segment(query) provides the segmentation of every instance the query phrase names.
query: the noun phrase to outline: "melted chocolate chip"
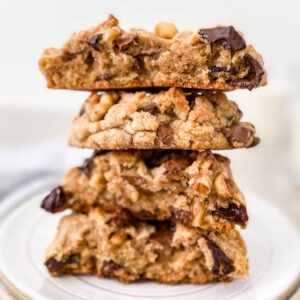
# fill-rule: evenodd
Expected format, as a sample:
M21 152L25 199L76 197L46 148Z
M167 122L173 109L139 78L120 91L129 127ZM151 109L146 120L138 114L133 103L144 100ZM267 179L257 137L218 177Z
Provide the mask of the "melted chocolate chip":
M237 206L236 204L232 203L231 202L227 208L221 207L212 212L212 215L218 216L227 220L231 222L234 222L239 224L243 226L245 226L248 220L248 216L246 208L244 205Z
M91 39L89 42L90 46L92 46L94 50L99 51L97 52L101 52L102 51L100 47L99 42L101 39L102 35L100 34L95 34Z
M145 106L138 109L138 112L147 112L153 115L155 115L159 113L159 109L158 108L154 102L151 102L151 103Z
M64 268L64 263L53 258L51 258L49 259L45 262L46 267L48 268L50 272L57 272Z
M159 223L155 224L156 230L155 232L151 234L149 239L153 242L157 242L161 244L168 244L172 241L173 233L173 229L169 222L157 222Z
M246 65L245 66L249 68L249 70L248 74L245 78L233 80L227 83L231 85L242 88L247 88L250 90L258 86L261 80L264 73L265 73L262 67L259 63L257 63L259 62L249 55L246 54L243 59L242 63Z
M174 174L180 171L184 170L191 164L192 160L190 157L180 156L179 155L174 158L165 162L164 166L166 171L165 170L164 175L169 175Z
M68 199L61 186L59 186L51 191L43 200L41 206L41 208L45 209L46 211L54 213L62 210L64 207Z
M167 146L171 146L173 144L174 138L173 133L174 135L172 128L165 126L161 126L157 129L156 133L155 144L158 145L161 143Z
M235 271L235 267L233 266L232 261L222 250L217 244L206 237L205 236L206 242L208 247L212 253L213 258L214 262L212 269L212 274L216 277L220 277L228 275L230 273Z
M174 208L172 211L174 221L186 225L190 225L192 221L192 214L189 212L185 210L181 209Z
M65 259L61 261L56 260L55 258L51 258L46 261L45 264L49 271L53 273L58 272L63 269L64 266L68 264L70 264L76 262L77 258L78 258L79 254L75 253L76 254L72 254Z
M102 266L101 270L101 274L106 277L111 277L113 276L115 271L121 268L120 265L111 260L107 261L105 261Z
M225 135L232 145L233 145L234 142L243 143L241 144L247 145L252 137L253 135L253 131L250 129L246 128L242 126L237 125L229 128L227 128L223 131Z
M136 41L137 37L137 35L135 34L129 34L131 35L127 35L124 37L120 38L116 40L116 44L119 50L122 51L127 49L129 45Z
M148 168L154 168L159 166L163 163L168 160L168 154L171 152L167 150L162 151L160 150L155 149L153 150L145 150L141 152L141 156L145 164Z
M198 93L191 93L186 95L186 99L190 104L195 101L196 97L200 96L199 95Z
M139 176L135 176L123 175L122 178L128 183L135 186L140 186L146 183L146 181L143 177Z
M133 219L130 213L124 210L114 213L116 214L112 216L105 221L105 224L116 227L117 228L123 228L127 227L131 225L133 221Z
M245 48L246 44L244 40L234 28L233 26L228 26L230 27L218 27L207 29L202 29L198 32L202 37L210 42L210 44L219 44L228 49L230 49L232 55L237 51L238 51Z

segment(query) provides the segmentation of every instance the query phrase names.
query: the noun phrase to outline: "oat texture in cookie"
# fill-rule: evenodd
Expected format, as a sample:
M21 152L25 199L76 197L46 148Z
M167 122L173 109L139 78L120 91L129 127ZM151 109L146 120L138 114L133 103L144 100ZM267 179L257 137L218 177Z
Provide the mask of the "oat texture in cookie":
M245 199L233 179L228 158L208 151L197 152L189 151L135 150L137 151L113 151L96 153L80 167L70 169L65 175L62 185L51 192L42 202L42 207L47 211L55 213L70 208L75 211L87 212L94 207L101 207L107 211L114 211L120 208L125 209L133 218L141 220L172 220L189 226L221 232L231 230L236 224L246 228L248 218Z
M155 26L155 32L151 32L141 29L134 29L126 31L121 28L117 19L111 15L107 21L93 28L75 33L60 49L54 48L49 48L45 50L39 62L39 66L45 77L50 88L57 88L87 90L164 87L176 86L183 88L230 90L242 88L251 89L266 84L266 73L264 69L262 57L256 51L252 45L247 45L242 35L231 26L218 27L194 31L178 31L174 24L161 22Z
M251 123L241 121L242 113L236 104L228 99L224 93L209 91L199 93L187 92L175 87L165 91L155 92L138 91L132 92L124 91L101 93L92 93L85 102L78 116L74 119L72 133L69 141L72 146L99 150L116 149L174 149L211 150L253 147L259 143L259 139L255 135L255 128Z
M163 222L132 222L131 218L124 223L125 214L121 212L108 214L99 209L93 209L87 214L75 213L65 217L61 220L56 237L48 247L45 260L45 264L52 275L57 276L68 274L76 275L83 274L97 275L103 277L113 277L125 283L141 280L152 280L163 283L204 283L222 281L230 281L234 279L246 279L248 275L248 266L244 242L238 232L234 230L221 234L194 229L182 225ZM122 221L117 222L120 214Z

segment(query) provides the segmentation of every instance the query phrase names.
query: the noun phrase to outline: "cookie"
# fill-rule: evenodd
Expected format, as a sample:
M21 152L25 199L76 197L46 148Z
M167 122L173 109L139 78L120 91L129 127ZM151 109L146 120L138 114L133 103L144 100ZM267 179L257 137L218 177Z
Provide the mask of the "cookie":
M166 149L215 150L252 147L258 144L259 140L255 135L255 128L251 123L241 122L242 113L234 102L228 100L224 93L218 92L187 93L178 88L171 88L168 90L155 93L139 92L126 92L92 93L85 102L78 116L74 119L72 133L69 141L70 145L81 148L89 148L97 150L136 149Z
M205 283L221 281L230 281L234 279L246 279L248 275L248 264L246 256L246 249L242 239L238 232L234 230L221 234L192 229L180 224L172 224L164 222L151 223L147 222L134 222L123 212L108 214L98 209L93 209L87 215L78 213L63 217L60 223L56 237L49 246L46 253L45 264L51 275L58 276L69 274L75 275L86 274L115 278L124 283L142 280L150 280L165 283Z
M39 62L39 66L47 81L49 88L56 88L82 90L95 90L137 88L168 87L175 86L183 88L230 90L245 88L250 90L266 84L266 76L262 58L251 45L247 45L242 35L231 26L203 29L194 32L190 31L178 32L174 24L162 23L156 24L155 33L140 29L125 31L120 27L117 19L112 15L103 23L90 29L73 34L61 49L51 48L45 50Z
M42 207L49 212L57 212L70 208L75 211L87 212L94 207L100 207L108 211L113 211L119 208L126 209L135 219L144 220L174 220L179 223L207 230L221 231L227 231L237 225L246 227L248 220L246 205L244 197L235 183L232 176L229 159L218 154L214 154L210 151L195 152L191 151L177 151L146 150L142 151L113 151L96 153L80 167L69 170L66 174L62 185L51 192L43 199Z

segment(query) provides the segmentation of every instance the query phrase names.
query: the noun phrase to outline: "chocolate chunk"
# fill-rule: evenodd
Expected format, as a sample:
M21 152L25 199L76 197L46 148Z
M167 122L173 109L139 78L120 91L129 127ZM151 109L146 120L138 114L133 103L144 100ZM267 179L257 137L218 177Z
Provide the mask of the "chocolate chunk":
M68 199L61 186L59 186L51 191L43 200L41 206L41 208L45 209L46 211L54 213L62 210L64 207Z
M121 268L120 265L111 260L103 262L103 264L101 270L101 274L106 277L110 277L114 276L114 272L119 269Z
M135 186L140 186L146 183L146 181L143 177L139 176L135 176L123 175L122 178L128 183Z
M62 270L65 265L70 264L76 262L78 257L79 257L79 254L75 253L70 255L65 259L61 261L56 260L55 258L51 258L46 261L45 264L49 271L53 273L60 272L58 271Z
M159 166L163 163L168 160L168 154L171 152L167 150L162 151L160 150L154 149L152 150L144 150L141 152L141 156L145 164L148 168L154 168Z
M176 156L172 159L164 163L164 166L166 170L164 173L164 175L170 175L186 169L191 163L193 161L190 157L182 156L178 156L180 155Z
M212 269L212 274L216 277L220 277L228 275L230 273L235 271L235 267L233 266L232 261L222 250L217 244L206 237L205 236L206 242L208 247L212 253L213 258L214 262Z
M173 233L173 229L168 222L159 222L154 226L156 227L156 231L150 235L150 241L155 242L157 242L161 244L168 244L172 241Z
M113 226L117 228L123 228L127 227L131 225L133 221L133 219L131 215L128 211L123 210L115 213L115 214L105 221L105 225L106 224Z
M173 134L173 129L169 127L165 126L161 126L157 129L156 133L155 144L158 145L161 143L167 146L171 146L173 144L174 138Z
M248 144L251 139L253 135L253 131L250 129L246 128L242 126L237 125L232 127L224 129L224 131L223 131L225 135L232 145L235 142L241 143L245 145L249 145Z
M219 44L228 49L230 49L232 55L237 51L238 51L245 48L246 44L244 40L234 28L233 26L228 26L230 27L218 27L207 29L202 29L198 32L202 37L210 42L210 44Z
M46 267L48 268L50 272L54 273L59 271L63 268L65 264L64 263L53 258L48 259L45 263Z
M178 222L185 225L190 225L192 221L192 214L189 212L185 210L181 209L173 208L172 210L173 218L175 222Z
M233 80L228 82L230 85L242 88L247 88L251 91L254 87L258 86L264 73L265 73L262 67L259 63L257 63L259 62L249 55L246 54L243 59L242 63L247 67L249 68L249 70L248 74L245 78Z
M118 48L120 51L125 50L127 49L129 45L136 41L137 37L137 35L135 34L130 34L116 40L116 44Z
M138 112L142 112L140 111L151 113L149 114L155 115L159 113L159 109L158 108L154 102L151 102L151 103L145 106L138 109Z
M218 216L227 220L231 222L234 222L239 224L243 226L245 226L248 220L248 216L246 208L244 205L237 206L236 204L232 203L231 202L227 208L221 207L220 207L214 211L212 211L212 215Z
M93 46L93 49L99 52L101 52L102 51L100 47L99 42L101 40L102 34L95 34L91 39L89 42L89 44L92 48Z
M86 64L90 67L92 66L94 62L94 58L91 52L89 52L86 57L85 60Z
M186 95L186 100L190 103L195 101L196 97L201 96L197 93L191 93Z

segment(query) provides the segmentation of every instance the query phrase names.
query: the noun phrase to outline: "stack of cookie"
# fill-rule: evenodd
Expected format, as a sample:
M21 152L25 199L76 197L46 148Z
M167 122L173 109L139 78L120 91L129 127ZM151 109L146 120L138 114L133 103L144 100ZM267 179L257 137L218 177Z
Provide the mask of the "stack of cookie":
M219 27L192 32L188 31L178 32L175 26L169 23L159 23L155 28L155 34L139 29L125 31L119 27L118 20L111 15L107 21L92 29L74 34L61 49L50 48L45 51L40 61L40 67L48 82L48 87L92 91L74 121L69 145L94 149L94 154L79 167L73 168L66 173L63 183L52 191L42 202L42 208L53 213L71 208L72 214L62 217L55 240L48 247L45 264L52 275L77 274L90 274L107 277L114 277L123 282L130 282L144 279L167 283L203 283L248 278L248 267L246 248L242 239L235 226L246 227L248 218L245 200L233 179L229 159L219 154L213 154L211 150L246 148L256 146L259 142L252 124L241 121L242 113L234 102L230 101L222 91L243 88L251 89L266 84L266 77L261 56L251 46L247 46L241 35L232 27Z

